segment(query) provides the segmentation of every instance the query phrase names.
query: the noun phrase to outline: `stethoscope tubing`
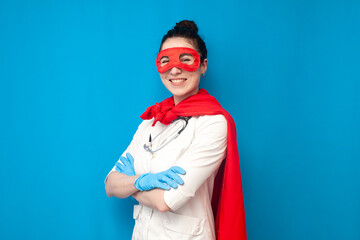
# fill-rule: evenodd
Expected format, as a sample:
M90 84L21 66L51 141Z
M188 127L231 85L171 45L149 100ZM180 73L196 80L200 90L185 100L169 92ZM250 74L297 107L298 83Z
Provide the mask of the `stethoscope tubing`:
M184 120L185 122L184 126L179 130L175 136L174 136L159 148L155 150L152 150L152 143L156 138L162 134L165 129L163 130L159 133L152 139L150 134L149 138L149 142L144 144L144 146L143 146L145 150L153 154L154 153L159 151L169 144L171 142L177 138L185 129L188 124L188 122L191 117L191 116L189 117L179 117L176 119L172 121L172 123L178 120Z

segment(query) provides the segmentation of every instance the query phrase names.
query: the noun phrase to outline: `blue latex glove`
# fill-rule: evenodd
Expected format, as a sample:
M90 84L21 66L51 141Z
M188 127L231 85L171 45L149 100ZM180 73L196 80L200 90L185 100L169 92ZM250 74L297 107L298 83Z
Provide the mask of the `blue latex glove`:
M130 153L126 153L126 157L120 156L120 161L116 162L116 171L120 172L121 173L125 174L129 176L133 176L137 174L135 174L134 165L134 159Z
M166 190L170 190L170 186L171 187L175 189L178 187L178 184L182 185L184 183L180 176L178 175L180 174L185 175L186 171L180 167L176 166L173 166L175 167L172 167L168 170L162 172L156 173L147 173L140 176L135 182L135 187L141 191L151 190L155 188L158 188Z

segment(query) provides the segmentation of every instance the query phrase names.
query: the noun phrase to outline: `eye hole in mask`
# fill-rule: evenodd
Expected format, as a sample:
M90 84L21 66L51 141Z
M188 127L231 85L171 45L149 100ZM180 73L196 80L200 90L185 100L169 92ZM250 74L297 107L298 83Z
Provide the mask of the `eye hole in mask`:
M174 48L170 48L160 51L157 57L156 63L158 72L161 73L165 72L169 70L174 67L177 67L189 72L195 71L199 68L200 64L200 57L199 55L194 49L181 47L176 47Z

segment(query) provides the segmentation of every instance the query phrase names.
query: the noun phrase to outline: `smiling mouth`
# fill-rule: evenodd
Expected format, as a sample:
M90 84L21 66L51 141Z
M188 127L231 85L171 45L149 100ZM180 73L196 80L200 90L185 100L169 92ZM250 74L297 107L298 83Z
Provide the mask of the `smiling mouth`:
M185 82L186 80L186 78L172 78L174 79L169 79L171 83L173 83L175 85L181 84Z

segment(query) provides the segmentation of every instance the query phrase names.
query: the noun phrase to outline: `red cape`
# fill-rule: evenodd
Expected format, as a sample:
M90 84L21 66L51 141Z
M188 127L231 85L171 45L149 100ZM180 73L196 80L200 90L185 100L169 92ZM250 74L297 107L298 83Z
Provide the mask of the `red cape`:
M142 119L150 119L155 118L153 125L158 121L167 125L180 116L187 117L187 116L214 115L223 114L227 121L227 133L228 137L226 157L221 166L216 177L214 185L214 190L212 200L212 205L215 222L215 229L218 240L246 240L246 230L245 215L243 199L239 158L236 136L236 128L234 120L228 112L222 108L218 101L205 90L201 89L196 95L191 96L174 106L173 96L148 108L141 116Z

